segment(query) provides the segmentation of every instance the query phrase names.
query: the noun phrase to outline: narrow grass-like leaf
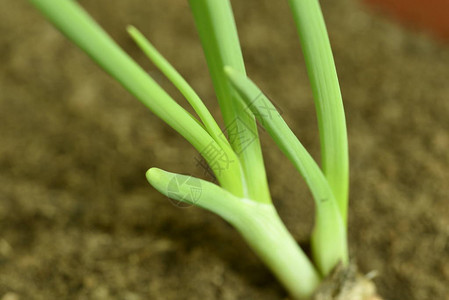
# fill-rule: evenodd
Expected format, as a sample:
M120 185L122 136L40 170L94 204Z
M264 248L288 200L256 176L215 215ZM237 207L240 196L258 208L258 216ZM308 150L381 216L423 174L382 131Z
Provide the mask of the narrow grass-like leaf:
M206 130L184 109L178 104L107 35L105 31L93 21L90 17L75 1L67 0L28 0L37 8L64 34L83 50L107 72L127 89L131 93L159 117L185 138L199 151L210 164L215 163L216 157L203 150L211 147L220 148ZM229 167L216 173L217 177L221 184L237 195L242 195L244 190L242 173L236 161L233 161Z
M338 209L338 206L331 189L325 177L319 167L291 130L273 105L254 83L243 74L242 74L227 66L226 71L233 86L241 95L247 106L254 114L261 124L267 131L281 150L289 159L304 178L311 191L316 204L316 215L315 226L312 238L312 244L314 257L320 271L324 275L328 275L338 262L347 262L347 251L346 232L344 224Z
M159 52L143 35L142 33L132 26L127 27L128 32L137 44L147 56L178 89L197 113L204 125L206 129L216 142L221 148L219 151L223 151L227 160L235 162L236 167L241 168L239 158L233 150L228 141L215 120L201 99L195 91L179 73Z
M186 99L198 115L209 133L223 149L230 150L232 151L228 142L217 123L203 102L195 91L179 73L144 36L139 30L132 26L128 26L127 31L136 43L161 72L173 83Z
M239 157L244 171L248 198L264 203L271 203L271 198L269 192L257 128L254 118L250 113L245 112L236 94L230 86L223 69L225 65L229 65L243 73L245 69L236 27L230 2L229 0L189 0L190 5L205 55L225 124L225 129L228 134L231 145Z
M348 147L345 116L339 84L330 44L324 20L318 0L289 0L290 5L298 31L312 87L318 119L320 135L322 156L322 169L333 191L345 224L347 223L348 190L349 180L349 170Z
M159 169L153 168L147 172L147 178L151 185L163 194L176 200L197 205L218 214L237 229L252 248L273 272L295 299L308 299L313 293L319 284L320 278L313 265L286 229L272 204L266 204L247 199L235 197L227 191L212 183L189 176L171 173Z

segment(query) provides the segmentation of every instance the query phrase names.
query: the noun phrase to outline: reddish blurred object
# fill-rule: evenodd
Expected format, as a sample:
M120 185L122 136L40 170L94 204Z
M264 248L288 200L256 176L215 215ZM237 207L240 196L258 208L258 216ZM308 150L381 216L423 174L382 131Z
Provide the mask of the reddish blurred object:
M395 17L405 24L416 28L420 28L432 33L438 37L443 39L449 42L449 0L362 0L364 1L372 6L377 8Z

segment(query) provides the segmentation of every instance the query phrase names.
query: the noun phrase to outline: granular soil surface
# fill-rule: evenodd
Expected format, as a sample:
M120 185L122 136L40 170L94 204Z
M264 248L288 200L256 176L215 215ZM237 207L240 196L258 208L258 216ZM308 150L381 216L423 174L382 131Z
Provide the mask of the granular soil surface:
M287 294L232 227L213 214L194 207L180 208L155 191L145 180L145 171L153 166L176 172L208 178L197 162L198 154L188 143L145 108L54 29L25 1L0 1L0 299L261 299L285 299ZM352 0L326 1L322 4L332 43L346 109L350 147L351 176L349 238L351 255L364 273L376 270L378 291L387 300L449 299L449 263L449 46L421 33L407 29ZM232 1L249 74L281 109L286 120L315 158L319 158L319 142L313 101L294 25L285 1ZM216 117L219 113L202 51L186 1L130 1L82 0L82 4L130 55L138 61L179 103L186 103L169 83L145 58L126 34L125 25L136 25L179 70L199 93ZM313 202L304 182L263 131L262 143L273 200L287 226L299 242L307 241L313 222Z

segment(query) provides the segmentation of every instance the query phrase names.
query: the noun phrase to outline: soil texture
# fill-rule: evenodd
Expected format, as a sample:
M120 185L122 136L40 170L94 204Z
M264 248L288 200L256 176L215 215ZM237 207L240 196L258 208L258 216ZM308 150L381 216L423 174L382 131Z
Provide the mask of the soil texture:
M145 180L145 170L154 166L167 170L207 178L197 161L198 154L190 145L131 96L45 21L26 1L0 1L0 300L46 299L285 299L287 294L232 227L215 215L194 207L180 208L155 191ZM380 295L386 300L449 299L449 46L419 32L407 29L353 0L323 1L322 5L335 56L346 110L350 147L351 175L349 237L351 255L362 273L376 272L375 282ZM319 141L313 100L294 24L286 1L248 0L232 1L249 75L281 109L285 119L315 158L319 159ZM161 74L149 63L127 35L125 25L132 24L139 28L178 69L199 93L215 116L219 116L219 110L187 1L143 0L114 1L108 0L79 0L86 9L132 57L136 59L173 97L185 106L185 101ZM261 132L264 155L273 200L287 226L299 243L307 240L313 224L313 201L302 179L265 133Z

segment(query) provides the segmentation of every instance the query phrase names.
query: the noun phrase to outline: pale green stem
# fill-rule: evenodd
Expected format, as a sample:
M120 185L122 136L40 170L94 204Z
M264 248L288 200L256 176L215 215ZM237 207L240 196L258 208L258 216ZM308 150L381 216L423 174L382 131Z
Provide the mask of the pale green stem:
M316 204L316 212L315 225L312 237L312 252L318 268L323 275L327 276L339 262L347 263L348 257L346 235L346 229L339 211L337 203L326 179L321 170L315 161L288 126L274 106L255 84L247 77L227 66L226 71L234 87L241 95L247 106L254 114L259 121L276 143L281 150L294 165L298 171L304 178L311 191Z
M197 205L218 214L236 228L254 251L272 271L295 299L308 299L320 284L320 277L312 264L285 227L272 204L265 204L242 198L238 198L216 185L209 182L188 176L166 172L156 168L152 168L147 173L147 179L158 191L176 200Z
M348 147L345 116L341 94L331 48L324 20L318 0L289 0L298 31L312 87L317 113L320 134L322 157L322 168L336 199L345 224L347 223L348 192L349 180L349 170Z

